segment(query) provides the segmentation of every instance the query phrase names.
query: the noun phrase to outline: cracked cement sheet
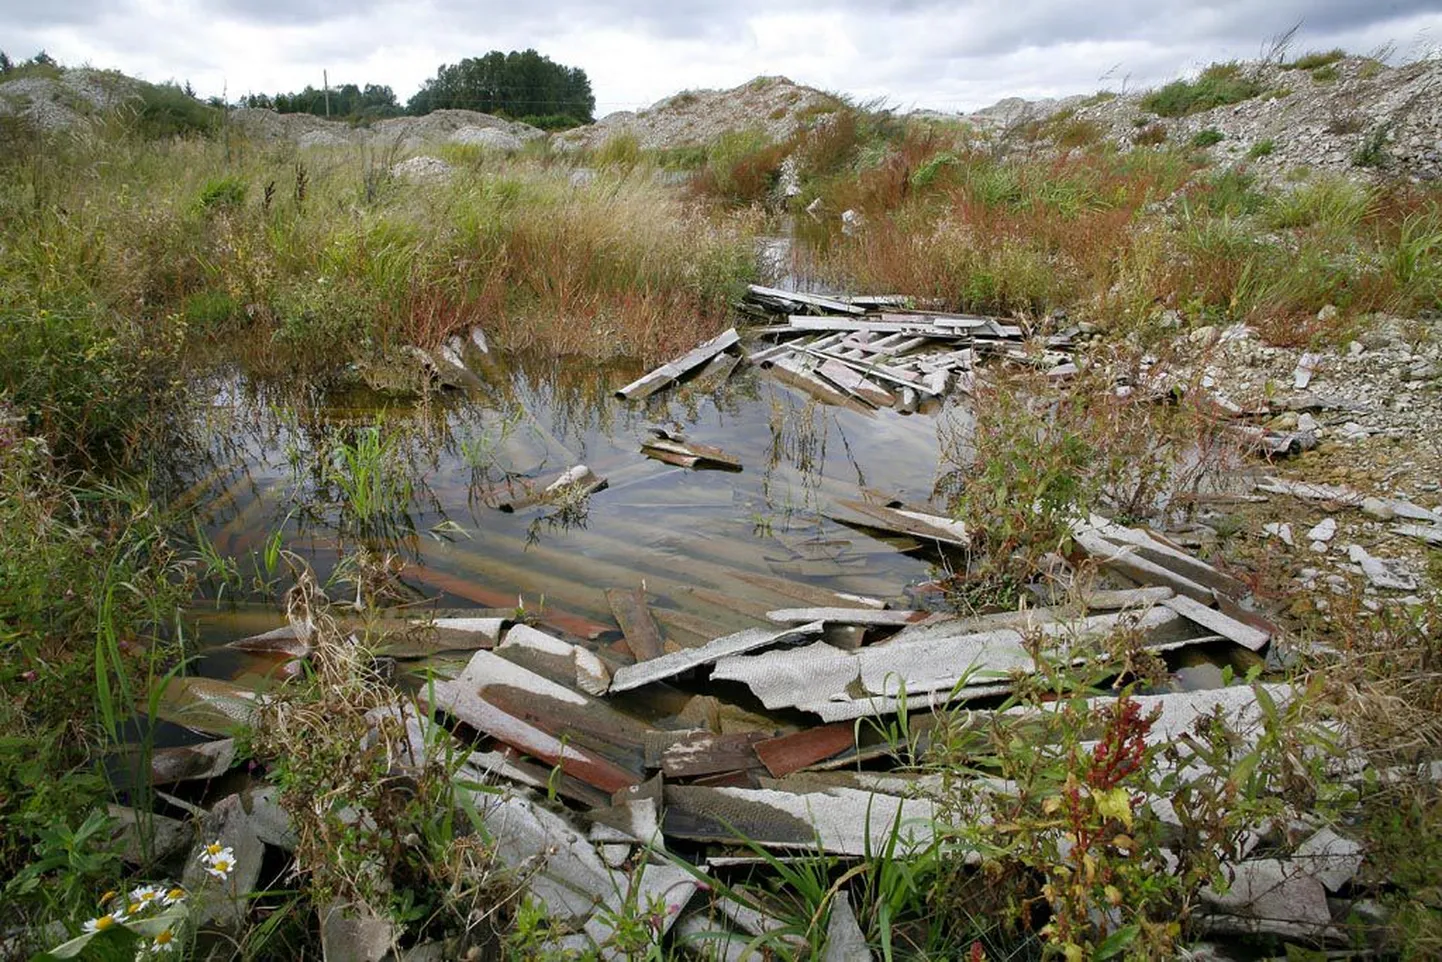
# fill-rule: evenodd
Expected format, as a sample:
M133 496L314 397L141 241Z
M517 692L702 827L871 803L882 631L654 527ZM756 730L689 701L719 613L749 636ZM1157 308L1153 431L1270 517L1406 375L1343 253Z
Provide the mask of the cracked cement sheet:
M1250 742L1258 734L1264 713L1251 686L1237 685L1224 688L1150 695L1136 695L1131 698L1137 704L1143 717L1149 717L1154 710L1161 709L1146 737L1147 743L1153 745L1174 740L1191 730L1198 720L1218 711L1228 726ZM1293 693L1292 685L1280 684L1259 685L1282 710L1290 701ZM1116 699L1108 696L1086 699L1086 709L1093 710L1116 704ZM1055 709L1051 707L1037 708L1020 706L1007 710L1007 715L1023 715Z
M753 656L737 656L720 659L713 668L712 679L734 681L746 684L767 709L794 707L802 703L845 693L848 687L859 678L860 666L853 654L821 641L803 647L776 650Z
M1332 918L1323 884L1299 865L1284 859L1258 859L1243 862L1231 867L1234 878L1224 895L1208 887L1200 893L1209 913L1203 917L1203 924L1208 933L1265 934L1289 938L1317 939L1325 937L1332 928Z
M1015 671L1031 673L1036 668L1022 633L1011 628L989 632L948 637L944 632L864 649L856 654L863 690L869 694L886 696L994 684ZM1140 613L1110 613L1072 621L1053 621L1037 625L1036 631L1061 644L1056 654L1068 659L1067 647L1094 641L1123 628L1152 635L1178 621L1180 616L1169 608L1152 608Z
M610 689L611 693L619 693L672 677L687 671L729 656L742 654L762 648L805 639L820 634L824 627L819 621L781 631L767 628L755 628L718 638L699 648L682 650L618 669L614 674Z
M936 808L929 800L911 799L841 787L803 795L774 790L688 786L666 786L664 828L668 837L721 842L734 841L738 834L765 848L817 850L837 855L866 856L888 846L893 829L898 832L897 853L902 856L932 843Z

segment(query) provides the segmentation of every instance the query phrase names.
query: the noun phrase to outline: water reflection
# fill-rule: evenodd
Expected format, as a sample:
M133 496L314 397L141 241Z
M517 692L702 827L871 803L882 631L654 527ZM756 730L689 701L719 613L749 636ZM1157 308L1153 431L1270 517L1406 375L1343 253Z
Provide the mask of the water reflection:
M919 502L930 497L939 449L934 419L823 407L755 370L745 369L711 392L683 386L637 404L616 401L610 392L635 376L632 370L524 357L491 364L477 389L402 400L353 391L338 394L219 370L212 380L212 401L195 412L206 455L192 463L189 488L176 498L200 507L207 533L223 556L254 561L278 538L336 586L338 596L373 590L398 601L423 592L455 607L545 603L584 618L611 622L603 589L643 584L690 626L735 624L735 615L697 598L696 589L775 603L746 576L778 577L836 590L900 598L905 585L929 577L929 564L824 517L838 499L858 497L867 486ZM653 425L740 457L741 473L688 471L648 459L640 453L639 438ZM550 503L508 514L495 509L506 493L534 489L579 463L609 483L588 497Z

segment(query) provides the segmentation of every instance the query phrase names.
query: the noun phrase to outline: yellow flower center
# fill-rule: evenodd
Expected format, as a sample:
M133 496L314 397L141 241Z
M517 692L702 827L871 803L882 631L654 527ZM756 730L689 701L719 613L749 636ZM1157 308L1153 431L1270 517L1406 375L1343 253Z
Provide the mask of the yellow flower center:
M154 940L156 945L164 945L170 943L174 937L172 930L167 929L158 934Z
M95 927L97 931L102 931L112 927L115 923L115 918L111 915L107 914L98 918L95 923Z
M223 873L227 873L232 869L232 864L228 861L224 859L219 859L214 862L213 868Z
M175 888L168 891L167 898L173 901L183 900L185 898L186 894L184 890L179 888Z

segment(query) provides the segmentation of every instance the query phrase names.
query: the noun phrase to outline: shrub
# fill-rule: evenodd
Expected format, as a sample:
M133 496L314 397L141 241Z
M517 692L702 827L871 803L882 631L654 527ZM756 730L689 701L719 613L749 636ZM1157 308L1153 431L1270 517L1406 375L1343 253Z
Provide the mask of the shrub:
M1318 83L1328 83L1335 82L1338 78L1339 74L1335 66L1327 65L1315 69L1310 72L1312 79Z
M222 120L222 111L199 101L174 84L142 84L140 91L140 104L135 110L136 133L143 137L156 138L183 136L209 135L217 130Z
M1175 81L1145 96L1140 103L1143 108L1164 117L1179 117L1243 101L1259 95L1263 88L1257 81L1245 76L1240 62L1213 63L1194 81Z
M1194 148L1206 148L1214 145L1225 139L1224 135L1219 131L1214 128L1209 128L1199 131L1190 138L1189 145Z

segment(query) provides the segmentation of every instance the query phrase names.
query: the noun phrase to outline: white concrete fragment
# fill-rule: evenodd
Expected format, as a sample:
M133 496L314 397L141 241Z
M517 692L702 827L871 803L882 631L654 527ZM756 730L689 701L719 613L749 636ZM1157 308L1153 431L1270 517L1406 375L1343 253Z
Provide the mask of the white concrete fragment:
M1235 865L1232 883L1225 893L1209 888L1202 891L1202 900L1215 915L1208 920L1207 927L1210 931L1276 935L1286 938L1319 938L1333 925L1324 886L1296 865L1282 859L1256 859Z
M1362 546L1353 544L1348 549L1349 560L1359 565L1370 583L1375 587L1392 590L1412 591L1417 588L1416 578L1400 568L1396 561L1380 559L1370 555Z
M1308 531L1306 537L1310 541L1330 542L1336 533L1338 528L1336 520L1330 517L1320 522Z
M1361 867L1363 860L1363 847L1359 842L1341 835L1329 826L1324 827L1297 847L1293 855L1293 861L1298 862L1329 891L1335 892L1354 877Z

